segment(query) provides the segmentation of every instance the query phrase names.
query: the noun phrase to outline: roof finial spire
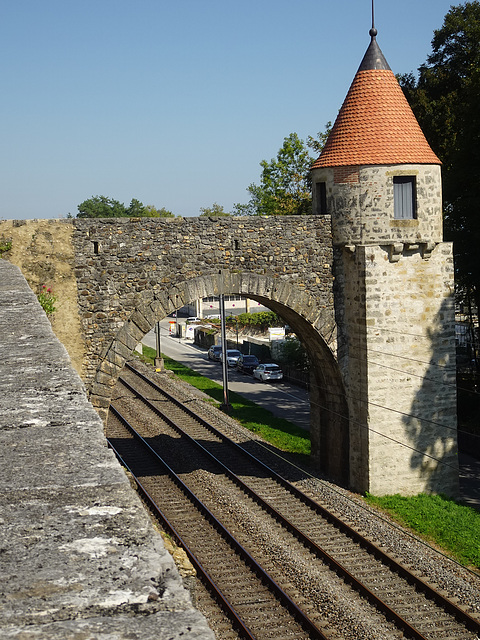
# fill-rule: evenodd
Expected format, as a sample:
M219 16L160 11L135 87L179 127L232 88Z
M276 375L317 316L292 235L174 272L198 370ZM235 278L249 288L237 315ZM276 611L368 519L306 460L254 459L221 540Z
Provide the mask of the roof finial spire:
M378 33L376 27L375 29L374 10L374 0L372 0L372 26L369 32L370 37L371 35L372 40L376 37L377 33Z

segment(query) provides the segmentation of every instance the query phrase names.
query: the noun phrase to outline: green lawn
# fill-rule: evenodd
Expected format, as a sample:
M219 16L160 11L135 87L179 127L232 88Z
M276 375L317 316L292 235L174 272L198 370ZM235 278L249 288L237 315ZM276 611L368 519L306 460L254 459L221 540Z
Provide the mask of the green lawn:
M442 549L463 564L480 572L480 513L471 507L464 506L442 496L430 496L422 494L411 497L393 496L377 497L367 494L366 498L367 502L388 513L401 524ZM234 393L230 393L229 398L232 408L231 415L245 427L255 433L274 446L286 452L298 454L305 459L310 454L310 441L303 430L288 421L274 417L270 412ZM215 406L219 407L223 402L223 387L164 355L165 366L172 371L180 378L210 396ZM152 363L156 351L144 345L143 350L144 359Z
M398 522L411 529L428 541L436 544L463 564L480 571L480 512L470 507L462 505L444 496L420 494L412 497L403 497L399 495L376 497L367 494L366 501L384 510L395 518Z

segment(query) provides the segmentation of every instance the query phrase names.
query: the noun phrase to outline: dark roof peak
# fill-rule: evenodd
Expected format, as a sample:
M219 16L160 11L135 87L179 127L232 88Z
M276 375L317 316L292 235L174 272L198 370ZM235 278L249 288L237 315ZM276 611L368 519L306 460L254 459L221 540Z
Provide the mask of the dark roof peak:
M372 27L369 32L371 38L371 42L357 71L374 70L391 70L376 40L377 31L375 27Z

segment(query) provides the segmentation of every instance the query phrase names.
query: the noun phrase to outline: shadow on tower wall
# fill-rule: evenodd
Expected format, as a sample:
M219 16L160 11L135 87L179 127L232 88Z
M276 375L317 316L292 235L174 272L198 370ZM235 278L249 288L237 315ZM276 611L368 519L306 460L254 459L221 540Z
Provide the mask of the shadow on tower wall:
M456 382L455 339L455 327L452 298L444 300L430 327L424 336L415 336L412 348L412 360L408 366L412 375L420 375L422 380L411 405L409 413L403 416L408 446L410 446L410 466L424 483L425 492L442 493L451 497L458 497L458 468ZM415 359L415 345L419 345L418 351L424 354L430 352L429 362L420 357ZM430 342L428 351L421 342L426 340Z

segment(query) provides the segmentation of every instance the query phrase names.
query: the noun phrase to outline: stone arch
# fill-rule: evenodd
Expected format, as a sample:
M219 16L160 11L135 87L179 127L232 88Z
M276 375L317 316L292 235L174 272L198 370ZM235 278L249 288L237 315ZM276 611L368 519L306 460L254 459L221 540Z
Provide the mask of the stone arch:
M161 289L145 291L138 298L135 310L117 333L101 359L91 391L91 401L105 418L112 392L122 368L136 346L155 323L195 299L221 294L244 295L272 309L289 324L307 349L311 363L311 383L310 388L312 457L320 469L338 482L349 483L349 429L348 410L341 373L335 356L336 346L336 332L332 306L328 300L316 299L290 281L252 273L219 270L213 273L186 280L179 280Z

